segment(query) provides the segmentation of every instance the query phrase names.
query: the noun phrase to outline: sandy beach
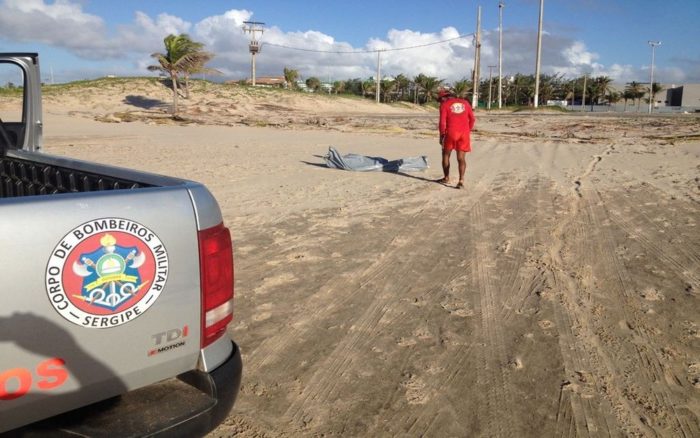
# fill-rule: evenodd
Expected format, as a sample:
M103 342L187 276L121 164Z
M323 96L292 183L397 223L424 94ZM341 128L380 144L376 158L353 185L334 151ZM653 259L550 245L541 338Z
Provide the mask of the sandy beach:
M363 100L197 84L178 121L168 119L169 89L145 82L116 83L90 90L47 93L45 101L45 152L201 181L213 192L233 233L236 277L234 322L229 330L244 354L243 388L232 413L210 437L345 436L686 436L700 435L700 114L656 115L478 111L464 191L430 182L441 176L436 111L411 105L391 106ZM331 145L341 152L393 158L427 155L430 169L416 173L349 172L326 168L322 157Z

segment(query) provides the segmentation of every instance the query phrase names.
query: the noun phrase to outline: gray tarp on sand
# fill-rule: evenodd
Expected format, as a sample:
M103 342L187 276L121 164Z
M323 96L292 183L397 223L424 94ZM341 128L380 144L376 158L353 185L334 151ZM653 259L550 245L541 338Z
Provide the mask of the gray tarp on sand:
M327 166L331 168L335 168L353 171L373 171L396 172L405 172L420 171L428 168L427 156L411 157L390 161L380 157L372 157L355 154L351 154L341 155L335 148L331 146L328 153L324 158Z

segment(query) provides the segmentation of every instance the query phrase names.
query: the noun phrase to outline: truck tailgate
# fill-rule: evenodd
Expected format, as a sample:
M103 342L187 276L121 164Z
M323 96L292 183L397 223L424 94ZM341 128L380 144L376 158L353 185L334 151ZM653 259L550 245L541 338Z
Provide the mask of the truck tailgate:
M0 275L5 289L0 299L0 431L120 394L196 368L200 341L200 287L196 213L187 186L145 188L137 190L30 197L5 200L0 211L0 236L13 236L3 241Z

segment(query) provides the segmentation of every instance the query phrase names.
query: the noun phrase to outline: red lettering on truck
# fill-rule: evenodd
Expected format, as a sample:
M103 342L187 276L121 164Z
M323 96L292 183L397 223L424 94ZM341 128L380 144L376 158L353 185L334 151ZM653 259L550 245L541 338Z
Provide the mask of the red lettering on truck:
M42 378L37 383L38 388L44 390L50 390L59 387L64 384L68 377L68 371L64 368L65 362L63 359L57 358L52 358L40 363L37 367L37 374Z
M0 400L11 400L16 399L28 393L32 387L34 380L34 376L31 370L26 368L13 368L0 372ZM36 383L36 387L41 390L49 390L57 388L61 386L65 383L69 376L68 372L65 367L65 361L60 358L50 358L38 364L35 371L37 379Z

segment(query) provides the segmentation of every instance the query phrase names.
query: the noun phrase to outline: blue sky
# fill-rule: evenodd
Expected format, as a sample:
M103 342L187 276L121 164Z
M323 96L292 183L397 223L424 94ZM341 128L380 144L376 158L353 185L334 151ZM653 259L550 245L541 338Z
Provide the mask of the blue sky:
M217 55L210 66L224 72L222 79L240 79L249 76L250 60L247 45L249 37L241 31L242 21L249 20L266 22L262 38L263 50L257 58L257 75L280 75L284 67L295 68L305 77L317 76L323 79L368 78L376 72L376 53L344 55L283 49L272 44L322 51L389 50L382 53L382 74L414 76L421 73L452 81L470 76L475 52L470 37L410 50L390 51L394 49L440 42L475 31L477 6L482 5L482 79L498 60L498 0L471 1L449 0L434 3L405 0L281 1L256 1L106 0L0 0L0 51L36 51L40 53L44 79L59 82L108 75L152 75L145 67L153 62L149 55L162 50L162 40L168 33L187 33ZM700 83L700 0L545 0L542 72L574 77L584 73L611 76L615 82L648 81L652 52L647 40L661 40L655 56L655 80L666 83ZM534 72L539 0L506 0L503 15L503 75Z

